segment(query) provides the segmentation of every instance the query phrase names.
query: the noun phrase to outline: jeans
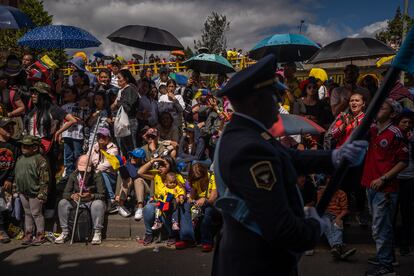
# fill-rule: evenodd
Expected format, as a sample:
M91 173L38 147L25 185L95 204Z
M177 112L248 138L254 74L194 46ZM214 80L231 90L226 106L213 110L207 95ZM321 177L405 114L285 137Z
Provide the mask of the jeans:
M75 165L78 158L81 154L82 152L82 148L83 140L79 140L70 138L63 138L64 142L64 159L65 175L68 176L75 170Z
M191 241L195 240L193 228L191 222L190 206L188 203L184 203L184 205L179 206L179 216L181 217L180 221L180 225L179 236L180 240L184 240ZM145 235L152 235L154 231L150 228L153 226L155 218L156 202L151 202L144 206L143 210L143 214L145 227ZM166 216L162 216L161 219L163 223L166 228L169 238L174 236L172 229L172 212L166 214ZM190 222L188 225L188 221Z
M117 175L105 172L102 172L102 176L104 183L105 186L108 193L109 198L111 201L115 200L115 195L114 191L116 188Z
M101 200L94 200L86 203L81 203L80 207L89 208L91 213L92 221L93 226L94 230L99 230L103 229L104 225L104 216L106 208L105 203ZM76 208L76 204L72 204L69 200L65 199L61 199L58 205L59 222L63 232L67 233L69 232L68 221L69 215L71 209Z
M44 203L37 198L32 198L21 194L19 195L25 214L25 232L32 234L36 227L36 233L43 233L44 231L45 224L42 207Z
M322 218L328 226L324 234L325 234L326 237L330 246L333 247L336 245L340 245L343 244L343 230L338 227L334 225L335 216L331 214L323 214Z
M376 244L377 258L381 266L392 267L394 251L393 217L397 202L397 192L389 193L378 192L369 188L367 190L367 196L369 208L372 215L372 235Z

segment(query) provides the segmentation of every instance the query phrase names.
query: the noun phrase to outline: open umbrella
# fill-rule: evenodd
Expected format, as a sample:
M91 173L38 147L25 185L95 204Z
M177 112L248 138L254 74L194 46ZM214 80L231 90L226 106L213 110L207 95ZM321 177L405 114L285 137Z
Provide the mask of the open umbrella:
M202 54L203 53L207 54L209 51L210 50L206 47L201 47L197 48L197 50L198 54Z
M169 32L165 30L153 27L148 26L136 25L127 25L117 30L108 36L107 38L113 42L119 43L124 45L152 51L168 51L184 49L183 45Z
M184 75L179 74L175 73L171 73L169 76L170 78L175 80L178 85L186 85L188 81L188 77L187 77Z
M391 48L382 42L376 39L372 38L346 38L339 40L335 41L325 46L318 51L308 62L312 64L330 62L350 61L355 60L380 57L394 55L395 51Z
M48 25L35 28L29 31L18 40L18 44L21 46L26 46L30 48L37 49L80 49L92 47L97 47L102 43L98 40L88 32L80 28L72 26L60 25Z
M97 58L103 58L105 56L102 52L98 51L94 53L93 56Z
M320 134L326 131L323 128L314 122L302 116L290 114L278 114L278 121L274 124L270 130L270 132L273 136L278 137L291 135L304 134Z
M276 57L277 62L286 62L303 61L307 60L311 57L320 49L319 45L314 42L308 38L302 35L298 34L276 34L265 38L256 44L249 53L250 58L257 60L271 53L273 53Z
M104 60L110 61L114 59L114 57L105 55L105 56L102 57L103 61Z
M174 50L176 51L171 51L171 55L178 56L183 56L181 57L185 56L185 55L184 51L180 50Z
M31 28L35 26L30 18L24 13L18 9L10 6L0 5L0 29L14 29L27 28Z
M132 58L133 57L137 60L142 60L143 58L141 55L137 54L132 54Z
M211 54L200 54L193 57L182 63L189 68L197 71L202 73L211 74L223 74L235 72L233 67L227 59L219 55Z

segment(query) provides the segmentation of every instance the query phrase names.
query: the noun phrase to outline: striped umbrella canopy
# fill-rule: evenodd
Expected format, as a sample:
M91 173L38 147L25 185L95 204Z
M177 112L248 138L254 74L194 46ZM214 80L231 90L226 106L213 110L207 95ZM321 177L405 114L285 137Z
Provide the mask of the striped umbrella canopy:
M80 49L94 47L98 47L101 43L100 41L88 32L80 28L72 26L60 25L48 25L35 28L24 35L19 39L18 44L21 46L25 46L34 49Z
M290 114L278 114L278 121L274 124L270 130L270 132L273 136L277 137L293 135L302 134L320 134L325 132L325 129L320 126L314 122L302 116Z

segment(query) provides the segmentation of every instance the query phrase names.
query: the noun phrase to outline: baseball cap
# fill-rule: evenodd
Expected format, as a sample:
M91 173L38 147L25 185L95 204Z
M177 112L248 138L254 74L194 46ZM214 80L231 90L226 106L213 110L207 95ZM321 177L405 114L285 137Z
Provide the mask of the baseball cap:
M146 158L146 154L144 150L145 149L139 148L135 149L134 150L129 152L129 155L133 156L137 158L145 159Z

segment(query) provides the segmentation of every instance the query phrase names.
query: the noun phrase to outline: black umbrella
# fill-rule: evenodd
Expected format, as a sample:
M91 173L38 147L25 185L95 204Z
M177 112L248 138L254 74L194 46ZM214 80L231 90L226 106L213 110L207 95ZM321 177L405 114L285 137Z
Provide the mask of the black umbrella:
M321 49L307 62L313 64L319 63L332 62L348 61L364 59L369 58L374 58L393 55L396 54L394 50L382 42L373 38L345 38L340 40L332 42Z
M107 38L113 42L119 43L125 45L151 51L170 51L175 50L184 49L183 45L168 31L153 27L138 25L129 25L121 28L109 35Z
M142 60L143 58L141 55L137 54L132 54L133 57L137 60Z

